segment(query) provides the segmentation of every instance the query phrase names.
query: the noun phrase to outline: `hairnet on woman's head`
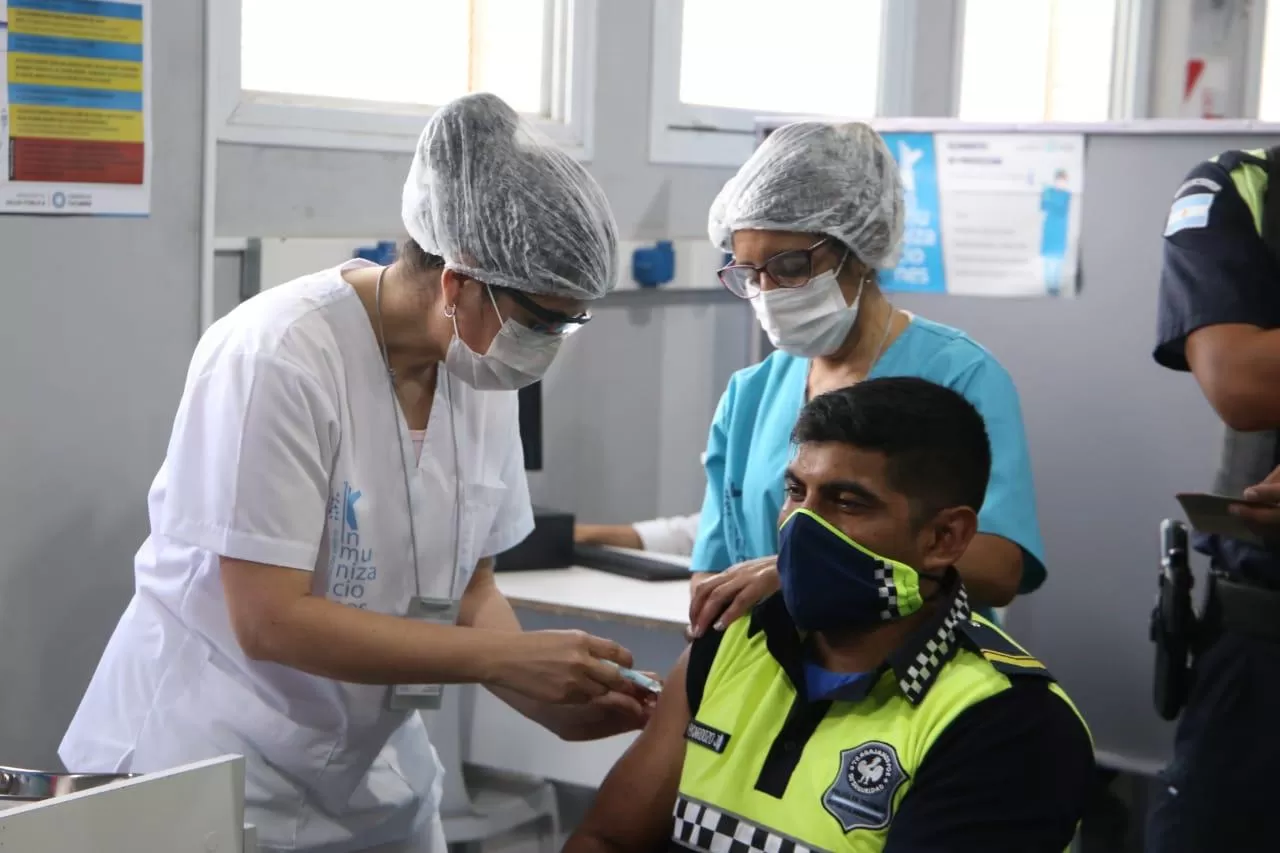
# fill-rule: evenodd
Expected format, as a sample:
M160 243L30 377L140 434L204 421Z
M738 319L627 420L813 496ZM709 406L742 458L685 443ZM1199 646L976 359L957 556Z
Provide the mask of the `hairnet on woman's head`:
M725 251L732 251L732 233L739 230L771 230L825 234L841 241L863 262L878 269L894 266L903 232L904 198L898 167L882 138L868 125L857 123L835 125L817 122L800 122L782 127L769 135L738 173L724 186L711 208L708 227L712 242Z
M600 298L614 287L617 274L617 242L615 222L601 188L578 162L549 142L536 137L510 106L492 94L475 94L451 102L432 115L419 140L402 196L402 218L409 235L427 252L445 258L446 267L489 284L535 293L582 299Z

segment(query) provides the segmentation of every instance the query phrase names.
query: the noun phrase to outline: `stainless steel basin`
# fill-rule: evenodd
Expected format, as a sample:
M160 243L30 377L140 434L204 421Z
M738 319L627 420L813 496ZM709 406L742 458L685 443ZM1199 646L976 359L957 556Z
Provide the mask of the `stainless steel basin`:
M27 802L43 800L93 788L123 779L133 778L141 774L86 774L43 772L0 765L0 802Z

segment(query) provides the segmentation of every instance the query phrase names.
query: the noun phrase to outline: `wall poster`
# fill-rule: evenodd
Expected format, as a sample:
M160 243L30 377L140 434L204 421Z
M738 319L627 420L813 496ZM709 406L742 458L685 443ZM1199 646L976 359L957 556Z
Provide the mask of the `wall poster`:
M1078 134L943 132L887 132L882 135L898 163L906 201L906 219L902 255L896 268L881 277L885 290L993 296L1073 296L1077 290L1085 136Z
M148 215L150 205L151 125L150 119L149 0L0 0L0 214Z

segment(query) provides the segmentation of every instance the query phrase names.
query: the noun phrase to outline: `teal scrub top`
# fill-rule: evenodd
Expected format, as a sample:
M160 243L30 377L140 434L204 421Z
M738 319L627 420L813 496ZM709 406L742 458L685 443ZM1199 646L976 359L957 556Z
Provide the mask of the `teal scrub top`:
M777 554L777 524L784 499L784 471L792 456L791 433L805 399L809 361L777 351L760 363L735 373L719 403L709 435L705 460L707 486L691 565L693 570L718 572L743 561ZM979 532L1001 536L1021 546L1025 557L1020 592L1025 594L1040 587L1046 575L1028 450L1016 387L1008 373L988 351L957 329L913 316L907 328L882 355L867 377L916 376L952 388L967 398L984 417L992 448L992 472L979 519Z

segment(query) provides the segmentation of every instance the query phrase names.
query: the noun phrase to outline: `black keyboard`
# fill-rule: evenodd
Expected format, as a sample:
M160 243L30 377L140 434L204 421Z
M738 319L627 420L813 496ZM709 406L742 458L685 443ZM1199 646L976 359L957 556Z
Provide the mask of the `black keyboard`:
M689 567L680 562L656 556L648 556L636 551L589 545L575 545L575 564L644 581L687 580L691 574Z

